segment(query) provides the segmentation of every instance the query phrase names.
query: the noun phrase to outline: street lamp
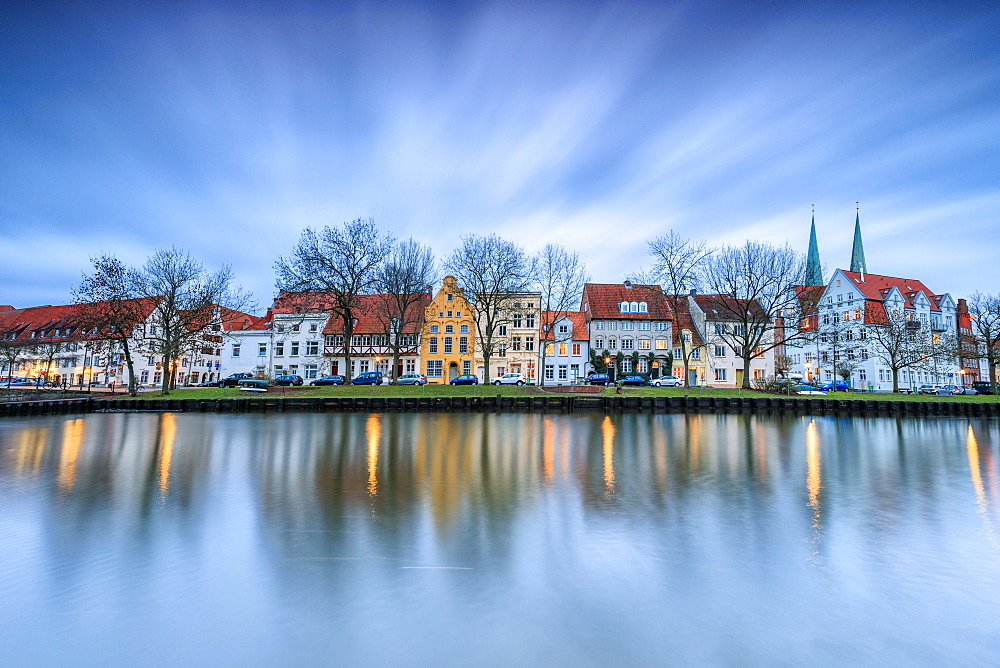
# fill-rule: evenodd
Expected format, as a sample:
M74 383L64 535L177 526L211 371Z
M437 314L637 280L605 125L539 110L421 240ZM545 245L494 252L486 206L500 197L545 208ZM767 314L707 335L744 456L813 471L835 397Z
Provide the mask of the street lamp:
M804 365L805 366L806 374L806 379L805 377L806 382L810 382L811 380L811 362L807 361L806 361Z
M613 377L612 370L610 365L611 361L611 357L604 357L604 361L606 365L606 371L608 374L608 381L611 382L613 381Z
M965 388L966 384L965 380L965 376L967 372L966 369L960 369L959 372L963 389Z

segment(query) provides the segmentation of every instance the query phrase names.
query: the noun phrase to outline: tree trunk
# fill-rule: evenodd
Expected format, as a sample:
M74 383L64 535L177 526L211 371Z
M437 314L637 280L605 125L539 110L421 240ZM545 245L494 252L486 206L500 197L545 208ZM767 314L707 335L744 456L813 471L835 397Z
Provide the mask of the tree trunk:
M898 393L899 389L898 380L898 369L892 369L893 383L893 393Z
M122 339L124 353L129 375L128 392L129 396L137 396L136 381L134 370L134 365L127 339Z
M345 386L352 385L351 356L351 349L353 334L353 325L351 317L342 317L344 324L344 349L345 367L343 375L345 378Z
M546 352L546 343L543 341L540 342L541 348L541 358L539 371L538 378L538 383L539 387L544 387L545 383L545 361L547 357Z
M751 389L750 379L751 381L750 361L749 357L744 356L743 360L744 362L744 372L741 386L743 390L744 389Z
M490 375L490 362L491 356L487 353L485 348L483 352L484 368L484 384L488 384L491 382Z

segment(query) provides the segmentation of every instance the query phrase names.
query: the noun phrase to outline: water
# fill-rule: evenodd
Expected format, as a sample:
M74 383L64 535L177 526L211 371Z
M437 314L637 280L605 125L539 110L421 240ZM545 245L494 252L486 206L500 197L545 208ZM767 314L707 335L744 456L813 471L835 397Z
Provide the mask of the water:
M604 415L232 415L147 413L0 420L0 661L5 665L665 665L995 664L1000 657L1000 484L997 459L1000 430L996 421Z

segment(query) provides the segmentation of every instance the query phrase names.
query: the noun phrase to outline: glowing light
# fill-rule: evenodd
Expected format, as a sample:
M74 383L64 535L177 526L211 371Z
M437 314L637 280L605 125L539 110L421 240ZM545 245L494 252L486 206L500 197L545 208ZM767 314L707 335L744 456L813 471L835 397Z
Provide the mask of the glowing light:
M377 495L378 491L378 483L377 472L381 434L381 416L378 414L371 414L366 423L366 430L368 445L367 451L368 491L369 495L373 497Z
M554 454L555 428L553 420L549 417L542 419L542 460L543 478L547 481L551 481L554 477Z
M606 415L602 423L603 455L603 474L606 493L610 496L614 494L615 490L615 475L613 459L614 451L614 442L615 428L609 416Z
M65 492L71 491L75 481L76 465L82 441L83 431L83 419L68 420L64 425L63 439L60 457L59 486Z
M170 475L170 471L172 459L172 452L176 435L176 425L174 413L167 412L161 416L160 433L159 482L159 486L161 497L164 501L169 491Z

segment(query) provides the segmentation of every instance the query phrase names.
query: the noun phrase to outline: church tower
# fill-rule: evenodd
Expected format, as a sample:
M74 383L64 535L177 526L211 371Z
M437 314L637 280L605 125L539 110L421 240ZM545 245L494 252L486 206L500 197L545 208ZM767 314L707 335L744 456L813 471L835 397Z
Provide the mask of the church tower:
M856 216L856 222L850 267L851 272L867 273L865 258L862 241L859 216L859 210Z
M808 250L805 278L805 285L812 286L821 286L826 284L823 279L818 247L815 225L815 215L813 211L812 222Z

